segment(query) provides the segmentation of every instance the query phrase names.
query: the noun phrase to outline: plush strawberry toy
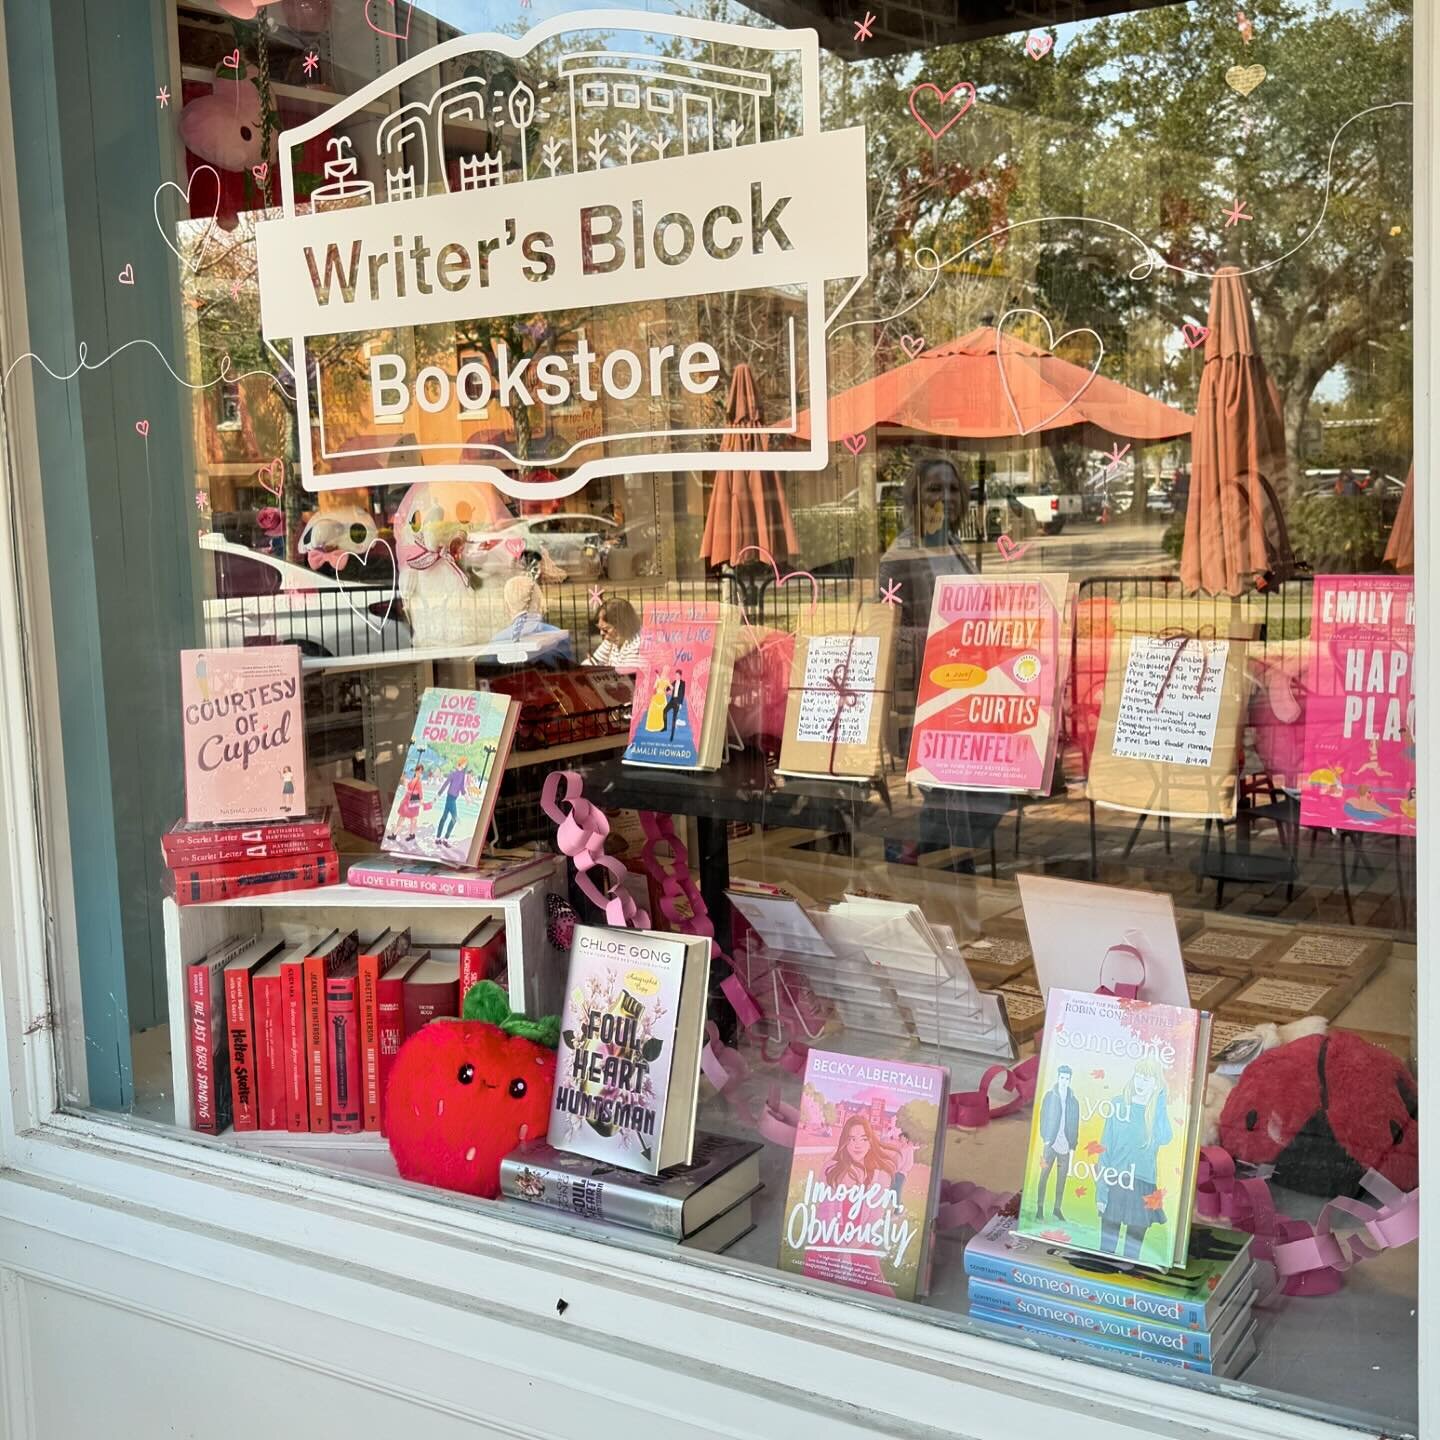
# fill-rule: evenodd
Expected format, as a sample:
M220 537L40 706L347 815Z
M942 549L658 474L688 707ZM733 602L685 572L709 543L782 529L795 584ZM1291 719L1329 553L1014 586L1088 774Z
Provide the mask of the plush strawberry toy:
M1354 1194L1365 1171L1373 1168L1402 1190L1413 1190L1418 1183L1418 1105L1415 1082L1407 1069L1391 1052L1342 1029L1281 1044L1248 1064L1225 1103L1218 1128L1221 1145L1238 1160L1254 1164L1273 1164L1276 1184L1307 1194L1329 1196Z
M403 1178L491 1199L499 1194L499 1161L526 1139L543 1138L548 1125L559 1031L558 1016L530 1021L511 1012L504 991L494 982L484 980L466 992L462 1020L435 1020L408 1038L399 1050L389 1077L385 1103L385 1119L390 1148Z

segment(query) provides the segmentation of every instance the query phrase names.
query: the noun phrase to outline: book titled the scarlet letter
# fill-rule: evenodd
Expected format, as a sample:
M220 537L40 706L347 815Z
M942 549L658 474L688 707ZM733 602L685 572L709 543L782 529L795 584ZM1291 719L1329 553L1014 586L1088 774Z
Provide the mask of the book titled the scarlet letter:
M387 929L373 939L362 944L357 963L356 984L359 1032L362 1126L366 1131L379 1131L381 1127L381 1100L390 1065L403 1037L403 1009L400 991L404 967L401 963L410 953L410 930ZM384 987L393 983L395 993L389 1015L381 1014L381 994ZM387 977L398 966L400 972L392 983Z
M235 1131L259 1129L259 1096L255 1015L251 982L257 970L284 947L280 936L256 937L255 944L228 962L224 970L224 1001L229 1046L232 1123Z
M310 1133L327 1133L331 1130L330 1047L326 1031L327 982L358 957L358 932L332 930L305 957L303 964L303 1040L304 1092Z

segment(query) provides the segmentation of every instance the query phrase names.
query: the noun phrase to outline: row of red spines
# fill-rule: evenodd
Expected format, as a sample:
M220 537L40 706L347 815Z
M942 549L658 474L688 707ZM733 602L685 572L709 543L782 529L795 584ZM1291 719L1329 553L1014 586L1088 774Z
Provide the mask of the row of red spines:
M285 892L337 883L340 877L339 855L333 850L285 859L263 859L229 862L219 865L172 867L176 903L182 906L236 898L242 896Z
M162 851L166 864L171 866L210 865L239 859L272 858L321 852L333 846L329 821L317 820L298 824L287 822L252 827L240 826L205 832L167 832L161 836Z
M225 972L227 1018L229 1026L234 1125L237 1130L284 1130L300 1133L381 1131L383 1098L391 1064L405 1035L402 960L410 953L408 938L379 954L360 954L356 976L326 975L327 961L314 956L282 965L279 976L253 976L243 969ZM504 930L487 946L460 948L460 995L498 968L504 945ZM203 1063L199 1047L194 1047L192 1064Z

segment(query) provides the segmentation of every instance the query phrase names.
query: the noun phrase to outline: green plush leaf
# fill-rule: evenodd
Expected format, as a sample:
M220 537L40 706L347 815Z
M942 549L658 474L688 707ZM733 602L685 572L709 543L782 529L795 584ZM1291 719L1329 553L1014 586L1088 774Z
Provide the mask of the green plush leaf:
M505 991L495 981L485 980L474 984L466 993L462 1009L463 1018L470 1021L477 1021L500 1026L512 1016Z

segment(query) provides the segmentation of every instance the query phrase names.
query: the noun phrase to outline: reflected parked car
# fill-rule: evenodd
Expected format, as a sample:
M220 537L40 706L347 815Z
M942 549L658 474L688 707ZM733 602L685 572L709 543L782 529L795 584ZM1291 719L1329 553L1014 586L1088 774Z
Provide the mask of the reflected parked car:
M200 546L214 556L215 595L204 602L205 644L215 648L271 643L296 644L307 658L322 658L372 654L407 649L414 643L390 575L381 574L380 549L371 555L362 580L337 579L329 570L318 571L228 542L220 535L203 536Z
M517 554L531 554L545 557L568 578L591 580L601 577L604 570L604 556L619 530L615 522L600 516L578 512L523 517L509 524L471 537L471 546L482 552L479 568L483 571L506 571L513 568Z

